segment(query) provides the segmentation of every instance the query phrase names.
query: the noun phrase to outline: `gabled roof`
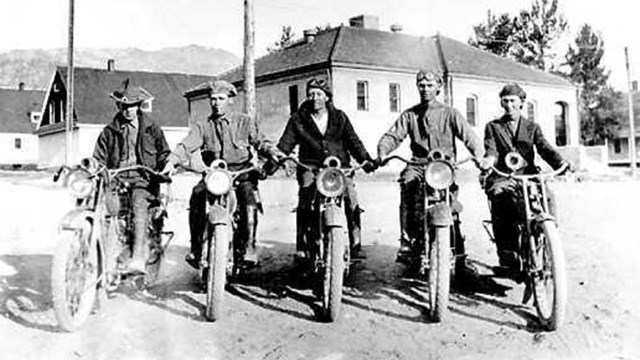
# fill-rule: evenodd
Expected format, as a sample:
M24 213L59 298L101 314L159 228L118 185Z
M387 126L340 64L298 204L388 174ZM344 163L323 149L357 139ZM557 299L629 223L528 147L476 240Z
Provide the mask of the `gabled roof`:
M0 132L5 133L32 133L36 125L31 122L31 112L40 112L45 92L40 90L26 90L0 89Z
M561 77L544 72L513 61L478 49L459 41L440 35L426 37L355 27L342 26L319 33L312 42L301 41L289 47L268 54L256 60L255 71L257 81L264 79L276 78L282 75L297 73L318 67L327 68L333 65L358 67L362 66L414 72L421 68L434 69L456 76L465 75L503 81L516 81L559 86L573 86L570 82ZM232 82L242 81L242 68L238 67L220 76Z
M82 68L74 68L74 110L79 124L107 124L112 120L117 110L113 100L108 96L111 92L121 88L124 80L130 78L131 85L142 87L153 95L152 111L148 116L161 126L188 126L187 118L188 114L186 101L183 96L185 91L212 78L211 76L174 73L166 73L135 71L109 71L104 69ZM66 87L67 67L59 67L56 70Z

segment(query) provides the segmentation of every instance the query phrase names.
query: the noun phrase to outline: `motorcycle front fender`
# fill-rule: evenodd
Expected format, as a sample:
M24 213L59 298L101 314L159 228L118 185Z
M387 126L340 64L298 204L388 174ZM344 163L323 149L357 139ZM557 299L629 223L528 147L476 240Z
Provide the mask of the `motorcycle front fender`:
M428 208L428 213L429 225L436 226L441 226L441 227L453 225L453 221L452 210L450 206L443 202L444 203L438 203L433 205Z
M328 205L323 212L323 218L324 226L329 227L338 227L342 226L342 223L340 215L344 216L343 212L341 212L339 207L334 205Z
M95 212L88 210L80 208L76 208L71 210L63 216L59 223L59 230L70 230L81 229L82 223L85 219L90 219L95 225Z
M231 217L228 210L221 206L215 205L210 207L208 215L208 220L209 224L214 225L227 225L231 224Z

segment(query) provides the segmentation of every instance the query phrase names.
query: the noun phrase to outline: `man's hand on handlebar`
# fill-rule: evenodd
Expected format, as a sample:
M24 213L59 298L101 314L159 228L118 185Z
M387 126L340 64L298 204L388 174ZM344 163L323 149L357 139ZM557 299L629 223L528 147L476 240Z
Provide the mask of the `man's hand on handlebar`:
M486 156L486 157L475 159L476 166L482 171L486 171L492 168L494 165L496 161L495 157L491 156Z
M370 159L371 160L367 160L364 162L362 167L366 174L367 173L371 173L375 171L378 167L378 164L376 160Z
M170 177L174 176L177 170L175 164L174 164L171 162L167 162L165 166L161 172L162 175L165 175Z

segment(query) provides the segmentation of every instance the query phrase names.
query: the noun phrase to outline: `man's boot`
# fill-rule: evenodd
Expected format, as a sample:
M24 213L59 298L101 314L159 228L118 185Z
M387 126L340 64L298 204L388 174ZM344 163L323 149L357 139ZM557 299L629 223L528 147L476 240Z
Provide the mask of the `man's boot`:
M396 260L397 262L406 263L411 255L412 247L412 243L407 232L408 226L408 219L409 213L406 202L404 199L404 194L401 194L401 202L399 210L400 226L400 230L401 234L399 240L400 244Z
M199 269L199 264L202 251L202 239L205 228L205 223L206 219L203 213L190 209L189 212L190 244L190 253L186 254L185 260L189 265L195 269Z
M147 222L143 220L134 219L134 242L133 246L132 257L127 266L126 272L133 275L141 275L146 274L146 265L149 251Z
M245 216L247 221L245 223L246 229L245 250L244 261L245 265L252 267L258 265L258 254L256 244L256 232L258 223L257 216L257 208L252 206L248 206L245 210L246 212Z

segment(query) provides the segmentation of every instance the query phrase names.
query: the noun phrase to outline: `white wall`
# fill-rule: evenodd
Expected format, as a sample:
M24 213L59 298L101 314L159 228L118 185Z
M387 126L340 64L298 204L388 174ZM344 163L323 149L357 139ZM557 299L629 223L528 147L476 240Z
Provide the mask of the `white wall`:
M0 164L12 165L17 164L23 165L30 164L36 164L38 157L38 141L37 136L31 134L19 133L0 133ZM21 139L21 149L15 149L15 139L17 139Z

